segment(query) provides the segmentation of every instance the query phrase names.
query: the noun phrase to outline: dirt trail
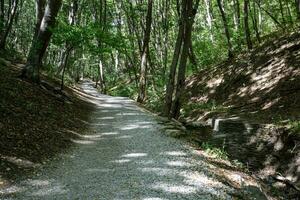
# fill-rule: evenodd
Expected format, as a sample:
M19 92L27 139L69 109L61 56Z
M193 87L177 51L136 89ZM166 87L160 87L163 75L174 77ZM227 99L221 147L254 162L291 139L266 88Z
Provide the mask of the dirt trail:
M84 121L90 126L89 135L69 131L80 139L73 139L75 146L68 152L41 167L36 175L24 178L15 185L0 192L0 199L102 199L106 200L119 199L165 200L186 199L234 199L230 194L236 193L235 189L228 186L219 181L214 171L215 167L209 164L192 149L180 141L162 134L162 128L155 117L141 110L133 101L126 98L105 96L98 93L90 82L85 82L81 85L83 90L90 95L89 100L95 104L95 111L91 114L90 121Z

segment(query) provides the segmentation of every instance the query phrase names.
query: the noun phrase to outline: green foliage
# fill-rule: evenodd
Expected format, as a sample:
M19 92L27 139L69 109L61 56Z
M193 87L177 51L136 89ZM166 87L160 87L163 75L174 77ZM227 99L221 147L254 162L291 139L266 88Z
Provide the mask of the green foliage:
M221 159L228 160L228 153L224 150L224 146L223 148L220 148L214 147L212 144L205 142L203 143L202 143L201 147L205 152L214 157Z
M132 83L128 84L121 84L117 86L110 89L109 88L108 94L114 96L129 97L134 99L137 93L137 91L135 85Z
M288 123L288 127L290 128L292 134L295 134L300 135L300 121L291 121Z
M226 108L221 105L219 105L214 101L208 101L210 102L202 103L192 103L186 104L183 108L183 115L191 113L193 111L208 111L212 112L213 111L222 112L226 111Z

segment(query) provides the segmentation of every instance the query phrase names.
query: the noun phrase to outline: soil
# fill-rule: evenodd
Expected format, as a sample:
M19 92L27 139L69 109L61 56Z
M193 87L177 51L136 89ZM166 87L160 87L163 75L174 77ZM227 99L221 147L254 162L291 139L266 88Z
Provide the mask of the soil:
M20 71L23 64L17 63L1 58L0 61L0 153L0 188L8 184L13 183L16 178L19 178L27 174L35 173L34 169L41 164L49 161L57 154L68 150L73 144L70 140L75 137L69 134L71 130L86 130L87 128L84 123L78 123L84 120L88 120L90 113L92 109L92 105L81 99L77 94L75 88L66 88L63 93L53 93L60 84L55 80L50 79L45 76L42 76L43 83L48 87L33 84L24 80L19 79Z
M201 144L207 142L216 147L225 149L228 153L230 159L241 161L253 173L261 178L267 183L278 187L280 191L288 193L292 196L299 195L299 191L292 188L291 183L299 188L300 184L299 162L300 150L300 133L291 131L288 126L290 121L300 121L300 33L292 33L265 42L250 52L242 54L230 61L226 61L209 69L202 70L197 74L188 78L186 92L186 103L184 107L184 115L181 120L189 123L198 121L211 126L199 127L190 131L193 139ZM274 179L279 175L291 182L283 183Z

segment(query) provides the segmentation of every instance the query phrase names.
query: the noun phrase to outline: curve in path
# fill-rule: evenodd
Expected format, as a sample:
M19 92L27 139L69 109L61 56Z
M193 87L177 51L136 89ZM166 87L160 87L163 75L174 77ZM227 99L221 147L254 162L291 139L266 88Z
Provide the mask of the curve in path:
M90 98L96 106L88 122L90 129L88 134L71 133L81 137L73 140L75 147L55 160L48 163L35 176L22 181L9 190L14 190L14 195L5 199L86 199L121 200L130 200L134 199L149 200L204 199L231 199L228 193L233 190L215 179L212 170L205 161L182 142L164 135L162 129L154 116L144 112L132 101L126 98L105 96L98 93L89 82L82 83L82 89L91 96Z

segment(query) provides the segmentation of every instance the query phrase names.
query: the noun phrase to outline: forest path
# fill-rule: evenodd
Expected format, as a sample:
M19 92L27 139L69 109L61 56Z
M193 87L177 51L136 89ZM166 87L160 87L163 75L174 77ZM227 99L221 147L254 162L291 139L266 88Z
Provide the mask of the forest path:
M79 138L73 139L76 147L43 166L35 176L21 181L18 185L10 189L15 191L14 195L3 199L81 199L126 200L138 199L145 200L206 199L233 199L229 194L234 190L215 179L214 169L190 148L180 141L165 135L160 124L154 116L145 112L132 101L127 98L100 95L90 82L84 82L81 87L89 95L89 99L95 104L95 111L91 113L90 120L83 123L88 123L90 128L85 135L73 132Z

